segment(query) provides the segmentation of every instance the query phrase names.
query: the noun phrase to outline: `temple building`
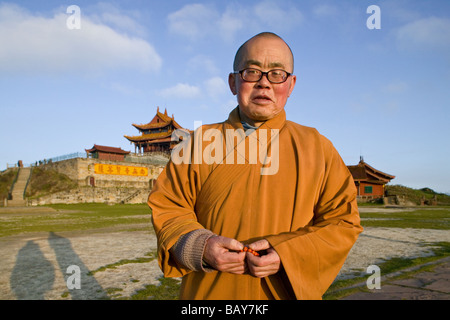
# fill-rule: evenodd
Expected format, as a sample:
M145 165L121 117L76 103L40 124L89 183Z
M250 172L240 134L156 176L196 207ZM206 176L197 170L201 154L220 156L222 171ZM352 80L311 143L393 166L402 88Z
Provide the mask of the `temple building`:
M189 130L183 128L174 120L174 116L169 117L165 108L164 114L160 112L158 106L157 112L153 119L148 124L132 124L141 134L137 136L123 136L135 145L135 153L164 152L169 153L178 142L171 139L172 133L177 129L189 131Z
M127 151L120 149L122 148L112 147L93 144L95 145L90 149L85 149L88 158L92 158L96 159L114 161L124 161L125 155L129 154L130 152L131 151Z
M368 200L380 198L384 197L384 186L391 180L395 178L395 176L385 173L376 169L365 163L362 156L358 165L352 166L347 166L353 177L357 190L357 195L359 199L364 199Z

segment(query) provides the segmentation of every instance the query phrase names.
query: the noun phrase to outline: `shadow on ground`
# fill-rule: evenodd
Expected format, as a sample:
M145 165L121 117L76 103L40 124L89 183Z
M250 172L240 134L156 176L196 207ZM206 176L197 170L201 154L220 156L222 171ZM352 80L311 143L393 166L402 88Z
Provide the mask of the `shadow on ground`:
M61 272L63 278L67 286L67 292L73 300L100 299L109 297L105 291L93 276L89 275L89 270L75 251L72 246L70 240L51 232L49 234L48 241L55 254L59 270L55 270L54 266L45 256L38 244L32 240L28 241L25 246L18 251L15 264L10 277L10 285L13 292L19 300L44 300L46 292L52 290L55 280L56 272Z

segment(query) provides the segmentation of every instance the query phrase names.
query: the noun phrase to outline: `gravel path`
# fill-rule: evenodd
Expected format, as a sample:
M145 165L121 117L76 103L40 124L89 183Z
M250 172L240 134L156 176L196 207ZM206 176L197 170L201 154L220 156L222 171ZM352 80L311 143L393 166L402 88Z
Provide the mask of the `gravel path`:
M148 285L158 285L162 275L156 259L143 263L132 262L139 258L148 258L156 253L156 239L154 234L149 231L122 231L113 228L109 229L84 232L49 233L27 234L0 238L0 300L29 299L48 299L57 300L80 299L126 298ZM365 273L368 266L393 257L413 257L431 255L431 247L425 244L442 241L450 242L450 230L441 230L386 228L365 228L349 255L338 277L342 279ZM81 289L68 289L67 280L73 279L72 272L67 272L67 268L73 265L78 266L80 271ZM123 259L129 259L124 263L117 264ZM88 271L95 271L93 275L88 275Z

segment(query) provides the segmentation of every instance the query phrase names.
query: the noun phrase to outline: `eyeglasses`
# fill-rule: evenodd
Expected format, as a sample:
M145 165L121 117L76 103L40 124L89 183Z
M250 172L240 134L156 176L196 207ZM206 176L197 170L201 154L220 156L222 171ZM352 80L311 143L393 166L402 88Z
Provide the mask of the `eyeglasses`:
M277 69L271 70L267 72L264 72L260 70L251 68L248 68L237 72L234 72L234 74L240 74L242 79L247 82L257 82L261 80L264 75L266 75L269 82L276 84L282 83L286 81L291 74L288 72L281 69Z

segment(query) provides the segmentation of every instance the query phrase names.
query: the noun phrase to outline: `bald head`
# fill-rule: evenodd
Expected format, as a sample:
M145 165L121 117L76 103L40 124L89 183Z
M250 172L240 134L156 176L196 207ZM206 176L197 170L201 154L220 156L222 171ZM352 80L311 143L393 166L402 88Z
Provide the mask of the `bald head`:
M293 54L290 48L287 44L282 38L275 34L270 32L264 32L259 34L258 34L246 41L238 50L235 56L233 67L234 71L239 71L246 67L250 64L248 52L249 46L261 40L273 40L272 43L277 45L286 49L286 60L284 68L287 71L292 73L294 68L294 61Z
M296 77L293 73L293 55L288 45L278 36L272 33L262 33L253 37L244 43L237 51L234 63L234 72L229 74L229 86L232 93L237 96L240 116L241 120L256 127L278 115L284 108L288 98L294 89L296 81ZM252 81L244 80L243 75L238 72L245 69L254 69L266 73L266 77L262 75L258 81ZM276 69L281 69L290 73L284 82L271 82L267 72Z

